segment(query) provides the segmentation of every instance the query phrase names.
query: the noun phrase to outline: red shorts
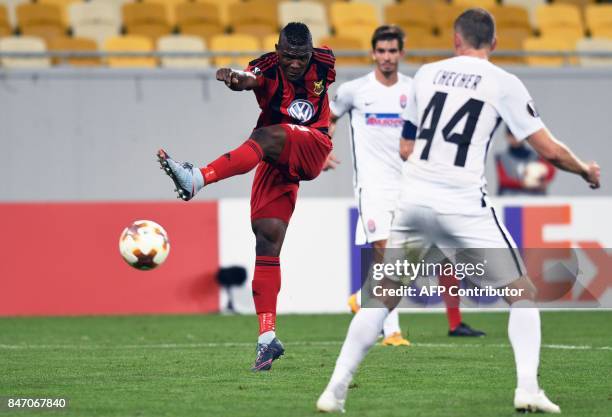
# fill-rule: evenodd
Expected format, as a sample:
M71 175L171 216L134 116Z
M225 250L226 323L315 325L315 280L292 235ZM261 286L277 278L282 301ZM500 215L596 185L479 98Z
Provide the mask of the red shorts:
M284 129L287 135L285 145L278 160L274 163L260 162L257 168L252 186L251 199L251 219L266 218L279 218L288 224L294 210L300 181L306 181L314 179L319 175L328 156L332 149L332 144L330 138L319 130L303 126L288 124L280 124Z

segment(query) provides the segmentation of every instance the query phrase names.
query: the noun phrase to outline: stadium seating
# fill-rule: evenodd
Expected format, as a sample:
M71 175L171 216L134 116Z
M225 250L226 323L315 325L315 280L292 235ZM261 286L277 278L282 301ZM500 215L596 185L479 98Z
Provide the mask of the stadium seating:
M8 15L8 19L10 23L11 27L17 26L16 8L19 4L32 2L29 0L1 0L1 3L6 7Z
M433 6L433 15L434 19L437 29L438 33L442 36L448 36L453 33L453 25L455 20L465 9L464 7L452 4L438 3Z
M518 36L514 33L497 32L497 47L490 58L492 62L499 65L524 65L525 63L524 58L519 56L507 57L498 56L497 52L512 51L522 51L524 41L527 37Z
M177 26L180 33L186 35L191 35L198 36L203 39L207 45L213 35L222 34L224 30L218 6L212 3L192 2L185 2L177 6L176 11Z
M612 39L584 38L578 42L575 49L580 52L606 51L612 54ZM586 67L597 66L607 66L612 68L612 57L595 57L581 56L579 59L579 64Z
M84 38L80 38L61 36L48 40L47 45L49 51L66 51L89 52L96 52L98 48L95 40ZM101 65L101 60L96 57L72 57L70 58L53 58L52 61L54 65L62 65L66 64L74 66L97 66Z
M228 35L217 35L212 37L210 43L209 51L231 51L235 52L260 51L260 44L257 37L247 34L230 34ZM245 56L218 56L214 58L214 65L217 67L236 67L245 68L251 60L255 59L257 54Z
M65 34L66 30L59 7L55 5L35 3L25 3L17 6L17 14L18 26L21 34L29 36L35 36L40 37L46 40L56 36L60 36Z
M231 4L229 11L229 23L234 33L248 34L261 37L278 32L278 14L277 9L272 7L265 0L249 1L250 2Z
M489 10L495 18L496 24L496 29L498 34L503 33L506 38L514 36L521 40L532 35L532 30L527 9L517 6L495 6L489 8Z
M385 22L389 24L393 24L397 25L403 29L407 36L407 41L410 42L412 37L421 37L427 35L432 35L436 25L433 21L433 11L431 5L416 3L402 3L390 5L385 8Z
M167 35L157 39L157 50L161 52L202 52L206 51L205 43L199 36L175 35ZM201 57L162 57L160 61L161 67L176 68L202 68L210 66L210 62L209 58Z
M47 50L44 40L42 38L27 36L13 36L9 37L0 38L0 52L46 52ZM26 57L4 57L0 59L0 66L8 68L46 68L51 66L51 62L49 58L41 57L26 58Z
M548 51L552 52L556 51L565 52L572 52L575 47L575 42L567 38L559 37L533 37L525 39L523 45L525 52L534 51ZM571 58L552 56L537 55L535 56L529 56L525 57L525 60L528 65L537 66L560 67L569 64L575 63L575 60Z
M537 25L536 10L539 6L547 3L547 0L505 0L502 2L504 6L518 6L523 8L527 10L529 17L530 23L532 27L536 27Z
M612 4L600 4L596 5L590 5L586 7L585 16L586 24L592 37L597 38L608 38L612 39Z
M229 9L231 5L239 2L242 0L194 0L197 2L207 3L216 5L218 7L221 23L226 27L229 23Z
M409 55L411 50L418 49L422 50L447 51L451 51L453 48L452 38L448 35L440 36L427 35L415 38L410 42L408 43L406 49ZM426 63L447 58L453 54L446 54L442 53L439 55L424 57L417 57L417 58L408 56L407 61L414 63Z
M122 6L122 18L126 33L130 35L137 35L149 37L154 43L158 37L171 33L171 27L166 12L166 8L163 4L155 3L127 3Z
M107 52L153 52L153 44L150 38L144 36L132 35L108 38L105 42L104 49ZM114 68L151 68L156 66L156 59L151 57L137 57L115 56L106 59L108 66Z
M347 57L339 56L339 53L343 51L364 51L370 49L368 45L364 44L363 40L352 38L347 38L336 36L328 36L320 39L319 46L325 46L330 48L336 55L336 64L340 66L347 65L362 65L371 63L371 58L367 57Z
M60 10L60 11L64 25L68 25L68 10L71 4L78 3L83 0L37 0L38 3L45 4L49 4L57 6Z
M115 5L101 1L92 1L94 2L73 3L69 8L69 20L74 36L95 39L100 50L103 46L107 38L119 35L121 26L120 10Z
M148 3L156 3L164 5L166 9L166 15L168 19L168 22L172 25L176 24L176 7L180 4L184 3L188 0L139 0Z
M357 2L346 3L342 2L334 3L330 6L330 22L334 29L336 35L340 37L356 37L362 39L366 39L370 38L374 30L380 25L375 8L372 4Z
M574 42L580 39L584 36L584 28L579 10L576 6L560 4L551 4L549 5L540 5L536 10L537 26L542 36L549 37L556 37L565 38Z
M275 34L271 34L266 36L262 39L261 49L266 52L276 51L275 50L275 46L278 41L279 35L280 34L276 33Z
M6 6L2 5L0 5L0 37L4 36L8 36L11 34L12 30L11 24L9 19L8 12Z
M279 4L279 20L280 26L285 26L288 22L301 21L308 25L314 41L316 45L321 37L329 36L329 25L326 10L323 4L313 1L304 1L296 2L284 1Z
M463 8L479 7L487 9L496 6L497 2L496 0L453 0L452 3Z
M394 0L352 0L350 1L361 3L368 3L374 6L376 13L376 17L379 22L382 22L384 17L384 11L387 6L395 4L397 2Z

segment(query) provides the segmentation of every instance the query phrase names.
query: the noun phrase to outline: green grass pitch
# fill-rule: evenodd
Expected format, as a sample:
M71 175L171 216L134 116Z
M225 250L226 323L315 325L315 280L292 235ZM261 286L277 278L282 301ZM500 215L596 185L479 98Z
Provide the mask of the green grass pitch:
M317 416L314 404L330 375L351 317L345 315L288 315L279 317L277 333L286 346L286 356L275 362L271 372L254 374L248 370L254 356L257 321L256 316L158 316L47 318L0 318L0 397L65 397L69 399L68 409L59 411L0 410L0 416L208 416L259 416L282 417ZM401 323L409 332L413 346L406 348L375 347L364 362L349 392L347 416L435 416L472 417L513 416L512 399L515 380L513 357L506 334L507 313L464 313L464 321L489 333L486 338L471 340L446 337L446 320L444 314L402 314ZM561 406L564 416L612 416L612 312L571 311L567 312L542 312L543 340L539 381L551 398Z

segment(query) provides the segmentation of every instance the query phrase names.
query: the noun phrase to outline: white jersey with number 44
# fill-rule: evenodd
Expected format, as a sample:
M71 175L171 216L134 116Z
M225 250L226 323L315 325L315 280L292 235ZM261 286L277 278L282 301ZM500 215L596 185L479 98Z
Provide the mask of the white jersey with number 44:
M526 88L518 78L484 59L465 56L459 56L422 66L416 73L406 107L401 117L417 126L417 132L414 150L403 170L401 202L428 206L440 213L470 213L477 212L487 205L486 200L485 160L494 133L502 119L518 139L522 140L544 127Z

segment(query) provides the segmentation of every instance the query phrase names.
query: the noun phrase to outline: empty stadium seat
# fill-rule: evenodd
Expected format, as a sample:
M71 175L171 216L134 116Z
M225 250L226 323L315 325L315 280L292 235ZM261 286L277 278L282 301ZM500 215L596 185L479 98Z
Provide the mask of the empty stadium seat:
M166 11L166 15L169 23L172 25L176 24L176 7L180 4L184 3L189 0L139 0L146 3L156 3L164 5Z
M528 13L525 8L517 6L507 6L497 6L487 9L491 12L495 19L497 33L502 32L509 37L512 33L518 38L524 38L532 35L532 28L530 22Z
M525 8L528 12L530 23L532 27L536 27L537 25L536 10L539 6L547 3L547 0L505 0L502 2L504 6L516 6Z
M394 0L350 0L353 2L364 3L368 3L374 6L376 10L376 15L378 22L382 22L384 18L384 11L387 6L395 4L397 2Z
M516 34L511 32L507 34L503 32L497 32L497 46L491 57L491 61L499 65L524 65L525 63L523 56L499 56L499 52L519 51L523 51L523 44L526 37L521 37Z
M8 36L11 34L12 30L12 26L9 19L8 12L6 6L0 4L0 37L4 36Z
M231 34L229 35L217 35L212 37L209 50L212 51L226 51L241 52L260 51L260 44L257 37L247 34ZM249 62L257 57L257 52L256 54L245 56L218 56L213 59L215 67L235 67L246 68Z
M273 34L265 36L262 40L262 50L266 52L270 52L275 51L275 47L278 42L279 36L279 34Z
M562 37L575 42L584 36L584 28L579 10L576 6L560 4L551 4L549 5L540 5L536 10L537 26L542 36L547 37Z
M0 38L0 52L46 52L46 46L44 41L42 38L26 36L13 36L9 37ZM8 68L46 68L51 66L51 62L49 58L45 57L35 57L31 58L21 57L4 57L0 59L0 66Z
M205 42L199 36L176 35L168 35L159 38L157 41L157 50L161 52L206 52ZM175 68L202 68L210 66L210 60L205 57L160 57L160 63L162 67Z
M116 5L102 1L94 1L90 2L76 3L70 5L69 10L69 21L74 35L78 37L90 38L96 40L99 50L103 47L104 43L107 38L119 35L121 27L120 9Z
M281 27L291 22L300 21L308 25L312 35L314 44L317 44L321 37L329 36L329 25L326 10L323 4L313 1L301 1L299 2L285 1L279 4L279 22Z
M47 42L48 51L63 51L86 52L95 52L98 50L96 40L84 38L65 37L55 37ZM94 57L72 57L70 58L53 58L52 61L55 65L62 65L66 64L74 66L98 66L102 64L100 58Z
M353 65L362 65L371 63L371 59L365 55L364 57L358 56L353 57L341 56L339 55L345 51L370 51L370 47L369 44L364 44L363 40L359 39L336 36L329 36L320 39L318 46L327 46L333 51L336 56L336 65L344 66Z
M64 35L66 30L60 9L57 5L34 3L25 3L17 6L17 17L19 29L22 35L40 37L46 40L56 36Z
M441 36L448 36L453 33L454 29L454 22L459 15L466 9L463 7L451 4L440 3L433 6L433 15L436 26L438 31Z
M450 57L452 55L452 51L454 47L452 39L450 36L439 36L427 35L415 38L410 43L409 41L406 48L408 55L412 49L413 50L449 51L449 53L441 53L438 55L423 57L412 57L408 56L407 61L414 63L425 63L432 62Z
M8 19L11 27L16 27L17 23L16 10L18 5L24 3L30 3L32 0L1 0L1 3L6 7L8 15Z
M234 4L230 5L229 23L234 33L249 34L262 37L277 32L279 28L278 19L278 13L277 9L272 7L263 0Z
M455 5L465 8L479 7L483 8L488 9L497 5L497 0L454 0L451 2Z
M381 24L377 16L375 7L371 4L359 2L344 3L343 2L333 3L330 7L330 22L334 29L337 36L342 37L355 37L366 38L371 37L372 32Z
M37 0L38 3L45 4L49 4L57 6L60 10L60 11L64 25L68 25L68 11L71 4L78 3L83 0Z
M153 52L153 44L150 38L144 36L132 35L108 38L105 42L104 49L107 52ZM106 61L109 67L116 68L151 68L156 66L156 59L153 57L131 57L116 56L112 57L107 57Z
M219 11L219 15L222 23L226 27L229 23L229 10L231 5L239 2L242 0L194 0L197 2L213 4L217 6Z
M194 2L185 2L177 6L176 11L177 26L181 34L198 36L202 38L207 45L210 40L213 35L223 34L224 30L218 6L212 3Z
M385 23L390 24L394 24L401 27L405 31L409 42L412 37L420 37L428 35L432 35L435 28L435 24L433 20L433 10L431 5L416 3L401 3L387 6L385 9Z
M154 43L158 37L171 33L171 27L166 12L166 8L163 4L155 3L127 3L122 6L122 18L126 33L130 35L136 35L149 37Z
M548 51L552 52L556 51L563 52L572 52L575 48L575 42L566 38L558 37L539 37L526 38L523 44L525 52L536 51ZM535 55L537 56L525 56L525 62L531 66L538 66L559 67L576 62L571 58L541 55L541 56Z
M612 4L598 4L596 5L590 5L586 7L585 14L586 24L592 37L597 38L612 38Z
M612 54L612 39L584 38L577 42L576 49L579 52L607 52ZM579 64L582 66L605 66L612 67L612 56L608 57L599 57L579 56Z

